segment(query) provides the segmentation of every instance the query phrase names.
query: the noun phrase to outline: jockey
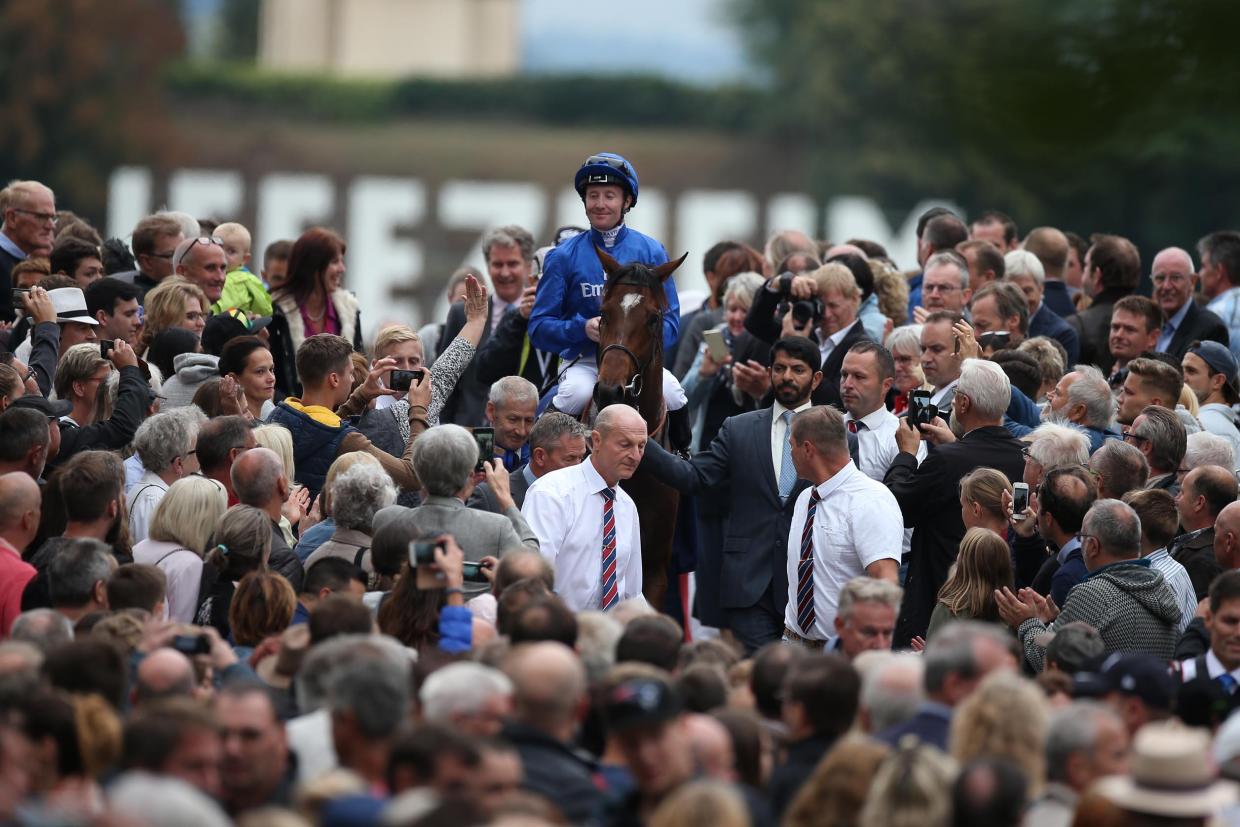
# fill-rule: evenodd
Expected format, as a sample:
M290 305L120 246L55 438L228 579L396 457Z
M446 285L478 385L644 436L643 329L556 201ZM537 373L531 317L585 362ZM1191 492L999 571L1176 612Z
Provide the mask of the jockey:
M626 159L610 152L590 156L575 174L574 186L583 201L591 229L566 241L548 252L529 324L530 343L541 350L559 353L563 360L577 360L565 369L552 404L555 409L577 417L589 403L598 377L597 350L601 304L605 273L594 248L598 246L622 264L638 262L654 267L670 260L661 243L624 225L624 215L636 204L639 188L637 173ZM665 368L663 372L663 389L672 443L683 448L689 443L689 427L686 395L676 378ZM677 340L680 320L679 303L673 278L663 281L668 307L663 319L664 351L669 350Z

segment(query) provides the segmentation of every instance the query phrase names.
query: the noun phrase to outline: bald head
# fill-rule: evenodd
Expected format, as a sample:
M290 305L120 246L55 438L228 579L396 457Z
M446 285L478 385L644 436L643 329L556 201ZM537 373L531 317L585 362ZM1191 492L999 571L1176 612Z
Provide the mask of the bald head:
M1185 476L1177 503L1182 523L1187 530L1191 531L1213 525L1217 516L1230 504L1237 500L1237 483L1234 473L1219 466L1205 465L1193 469Z
M13 472L0 476L0 536L17 550L19 554L24 552L37 536L41 517L41 492L33 477L24 472Z
M1169 268L1174 268L1176 272L1187 273L1195 272L1192 256L1186 250L1176 247L1171 247L1162 250L1154 257L1151 267L1151 273L1157 273Z
M713 717L702 714L685 715L685 729L697 767L708 777L731 783L736 781L734 749L730 734L725 726Z
M634 407L624 404L614 404L603 408L596 417L595 430L601 435L605 436L614 429L619 428L645 427L645 421Z
M828 249L826 255L826 259L831 259L837 256L847 254L855 255L864 260L868 260L868 255L860 248L852 244L837 244Z
M1054 227L1039 227L1029 232L1023 244L1024 249L1038 258L1044 268L1045 278L1052 280L1061 280L1069 256L1069 243L1065 234Z
M260 508L264 508L273 502L284 502L280 484L282 480L287 488L282 461L279 455L267 448L257 447L242 453L234 462L231 469L231 478L234 490L242 504Z
M571 729L586 691L586 675L583 665L572 650L560 643L541 642L520 645L508 656L504 670L514 685L515 715L524 724L561 737L565 729Z
M1240 502L1233 502L1222 509L1215 521L1215 531L1214 550L1216 561L1226 570L1240 568Z
M135 703L140 704L163 698L181 696L191 696L195 687L195 677L192 663L185 655L171 648L159 648L142 660L137 669L137 680L135 688Z

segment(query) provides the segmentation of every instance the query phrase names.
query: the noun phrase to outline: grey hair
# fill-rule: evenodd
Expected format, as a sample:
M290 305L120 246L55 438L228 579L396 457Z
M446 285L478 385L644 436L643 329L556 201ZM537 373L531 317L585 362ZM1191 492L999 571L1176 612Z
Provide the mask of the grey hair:
M962 289L969 289L969 271L966 259L959 253L953 249L946 249L937 251L928 257L923 267L923 273L928 271L934 267L944 265L951 265L957 267L960 276Z
M11 208L21 208L17 205L28 205L33 197L44 192L54 195L53 191L46 185L40 182L32 180L11 180L0 192L0 219L3 212Z
M370 534L375 513L381 509L393 504L396 499L396 489L389 475L380 467L359 462L336 477L331 488L331 514L337 526Z
M593 685L600 683L615 663L616 647L624 629L623 624L611 615L596 611L583 611L577 615L578 633L576 643L576 649L586 670L588 681Z
M245 465L249 473L242 475L237 474L237 463L233 465L230 474L235 493L241 503L256 507L262 507L273 497L278 481L284 473L283 462L278 454L268 448L256 447L246 452L247 460ZM256 463L253 457L259 457L261 462ZM259 467L249 467L255 464Z
M11 655L19 657L25 661L25 670L33 674L38 672L42 665L44 658L43 652L37 647L29 642L9 639L0 643L0 657ZM9 674L23 670L10 670Z
M1186 452L1187 438L1186 429L1175 412L1164 407L1150 405L1141 411L1142 424L1132 429L1135 434L1149 440L1151 450L1149 460L1151 467L1165 470L1177 470Z
M1040 259L1032 253L1023 249L1008 251L1004 256L1005 279L1010 280L1014 277L1031 277L1041 288L1045 282L1045 269Z
M48 566L48 589L53 607L65 606L70 607L82 606L91 600L96 585L102 581L106 582L114 569L115 561L107 544L92 538L78 538L67 542L52 559Z
M1089 427L1105 430L1112 425L1117 408L1117 403L1106 380L1099 369L1092 365L1077 364L1071 369L1080 377L1069 386L1066 403L1070 406L1080 404L1085 406L1085 424Z
M489 389L488 401L497 408L513 404L537 404L539 397L538 388L530 381L520 376L505 376L493 383Z
M122 823L140 823L153 827L227 827L233 823L214 800L188 783L177 778L151 774L144 771L132 771L126 773L108 788L107 795L111 810L119 816Z
M1233 447L1227 438L1209 432L1204 431L1187 435L1183 467L1191 470L1204 465L1216 465L1233 471L1236 467Z
M924 666L921 657L908 653L898 653L879 664L864 677L860 698L860 706L868 712L870 731L878 732L910 720L915 714L923 699ZM915 676L910 689L903 685L895 686L890 679L895 672L914 672Z
M575 418L560 412L552 411L543 414L536 422L530 432L528 442L531 453L537 448L548 450L556 443L564 437L575 437L588 440L590 433L589 429Z
M989 639L1005 649L1010 649L1011 639L999 627L979 621L964 620L949 622L927 642L923 655L925 667L925 689L927 693L940 692L949 675L958 674L966 678L974 677L977 673L976 642L981 639Z
M903 594L901 587L889 581L860 575L848 581L839 592L836 615L846 622L851 616L856 603L881 603L897 611L900 606Z
M407 678L411 662L411 652L393 638L376 635L349 634L337 636L317 644L308 651L304 661L295 678L295 692L299 708L305 713L316 711L327 704L330 687L338 673L349 671L364 663L381 661L389 666L402 668Z
M1122 720L1107 704L1090 700L1078 700L1056 711L1051 718L1046 738L1047 780L1052 781L1067 782L1067 760L1074 754L1092 752L1096 749L1102 720L1108 718L1122 726Z
M446 424L430 428L415 441L412 450L412 461L419 480L431 495L451 497L465 487L479 458L478 446L470 432L458 425Z
M1029 436L1031 458L1047 471L1062 466L1079 465L1084 466L1088 465L1090 443L1087 435L1076 427L1046 422L1036 428Z
M74 636L72 623L62 614L49 608L40 608L25 611L16 618L10 632L10 640L29 644L45 654L55 647L73 640Z
M162 210L154 214L155 217L161 217L168 218L176 222L180 225L180 230L186 239L191 239L197 237L201 234L201 227L197 219L188 213L179 211Z
M746 307L750 307L757 291L765 282L761 275L753 272L743 272L735 275L727 280L723 297L724 306L732 299L737 299Z
M1118 439L1109 439L1091 456L1089 466L1103 477L1103 484L1106 490L1113 495L1118 496L1143 487L1147 482L1149 474L1148 462L1141 451L1133 445Z
M1108 556L1125 559L1138 557L1140 553L1141 529L1140 519L1135 510L1122 501L1113 499L1102 499L1096 501L1084 517L1081 533L1095 537Z
M922 324L910 324L894 328L887 338L885 344L886 348L894 354L898 351L904 353L915 353L920 355L922 349L921 342Z
M519 247L523 261L529 262L533 260L535 248L535 241L530 232L517 225L507 225L492 230L485 234L481 245L484 257L489 259L490 250L495 246L504 247Z
M1000 366L994 362L973 358L962 362L957 392L969 397L979 415L988 419L999 419L1007 409L1011 399L1011 389L1010 382Z
M188 419L174 411L153 415L141 423L133 437L133 445L145 469L157 474L165 472L178 457L183 457L190 451L194 435L190 430ZM188 406L196 410L196 406Z
M389 663L383 660L370 660L334 674L329 685L329 707L334 717L346 713L352 716L361 735L370 739L384 739L392 736L408 716L410 697L410 682L408 666Z
M511 680L497 669L477 663L465 661L450 664L432 673L423 683L419 693L422 716L427 723L453 726L452 716L477 714L483 710L489 700L496 696L512 697L513 687Z

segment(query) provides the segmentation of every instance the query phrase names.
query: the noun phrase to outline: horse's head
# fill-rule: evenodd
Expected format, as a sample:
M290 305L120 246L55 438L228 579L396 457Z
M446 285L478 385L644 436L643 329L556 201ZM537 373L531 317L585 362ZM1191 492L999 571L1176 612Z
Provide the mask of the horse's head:
M604 251L595 247L607 275L600 316L598 375L594 396L599 407L622 402L637 406L647 384L653 384L652 393L661 393L663 317L668 305L663 283L682 264L686 257L654 267L638 263L622 265Z

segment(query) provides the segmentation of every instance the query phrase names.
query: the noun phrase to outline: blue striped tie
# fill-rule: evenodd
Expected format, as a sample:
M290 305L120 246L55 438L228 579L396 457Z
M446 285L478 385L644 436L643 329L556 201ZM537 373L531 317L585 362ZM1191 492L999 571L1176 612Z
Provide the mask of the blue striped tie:
M813 637L813 630L816 620L814 601L814 585L813 568L814 564L813 545L813 527L817 505L822 500L818 491L815 487L811 493L801 539L800 555L798 565L797 610L797 619L802 635L806 637Z
M793 462L790 438L791 420L794 415L794 411L786 411L781 415L781 419L785 424L782 455L779 478L779 494L782 501L786 501L795 486L798 475Z
M613 504L616 494L613 488L607 487L600 492L604 498L603 513L603 533L600 586L600 608L605 611L615 605L618 600L617 571L616 537Z

